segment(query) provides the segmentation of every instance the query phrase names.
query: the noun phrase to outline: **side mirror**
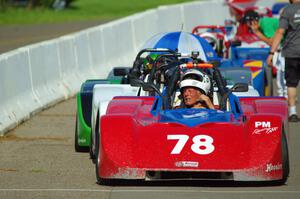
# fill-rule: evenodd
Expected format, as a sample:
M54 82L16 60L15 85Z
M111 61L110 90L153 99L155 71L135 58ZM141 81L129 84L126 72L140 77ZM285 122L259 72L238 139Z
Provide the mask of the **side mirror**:
M113 72L114 76L123 76L121 77L128 75L130 68L128 67L115 67L114 69L113 67Z
M236 83L230 90L233 92L247 92L249 89L249 85L246 83Z
M241 44L243 43L239 40L234 40L236 41L232 41L230 42L231 46L235 47L243 45Z

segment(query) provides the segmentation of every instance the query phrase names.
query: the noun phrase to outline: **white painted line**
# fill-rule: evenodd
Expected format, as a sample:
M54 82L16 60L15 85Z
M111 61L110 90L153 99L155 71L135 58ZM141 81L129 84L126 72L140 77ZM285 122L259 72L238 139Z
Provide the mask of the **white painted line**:
M92 189L0 189L0 192L110 192L114 193L114 192L118 193L125 192L176 192L183 193L181 192L188 193L277 193L296 194L300 194L300 191L290 190L275 190L273 191L269 190L254 191L256 190L250 191L252 190L244 190L234 191L230 190L226 191L212 190L185 190L187 189L181 190L173 190L167 189L169 190L163 189L148 189L150 190L144 189L139 190L131 189L110 190Z
M89 189L0 189L0 193L1 191L4 192L111 192L111 190L105 190Z

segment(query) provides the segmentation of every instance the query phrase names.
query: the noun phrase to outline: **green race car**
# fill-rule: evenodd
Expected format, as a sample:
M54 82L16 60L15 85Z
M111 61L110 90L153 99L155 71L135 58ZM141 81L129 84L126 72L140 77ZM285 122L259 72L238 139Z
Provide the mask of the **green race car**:
M92 109L93 89L95 85L100 84L128 84L128 81L126 75L129 71L129 67L117 67L109 74L107 79L93 79L87 80L81 85L81 89L77 94L77 111L76 115L75 136L75 152L87 152L89 151L91 131L91 115Z

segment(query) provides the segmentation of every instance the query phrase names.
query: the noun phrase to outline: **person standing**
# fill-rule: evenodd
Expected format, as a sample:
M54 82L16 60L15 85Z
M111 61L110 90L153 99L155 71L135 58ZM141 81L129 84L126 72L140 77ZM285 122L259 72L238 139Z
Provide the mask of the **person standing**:
M273 37L279 25L279 19L277 18L265 17L260 17L258 13L254 10L250 10L245 13L243 20L252 31L260 40L265 42L266 43L270 46L271 46L273 41ZM285 60L282 56L280 51L276 51L274 54L273 64L275 67L277 72L276 75L276 80L278 90L277 92L279 96L282 96L287 98L287 89L285 80L284 75L284 64Z
M287 88L288 97L289 113L289 122L298 122L299 120L297 113L296 106L297 92L297 88L300 78L300 0L290 0L290 4L284 8L280 16L279 23L279 28L277 29L273 39L273 41L267 61L268 65L271 65L274 54L279 46L284 35L285 37L282 47L282 54L285 59L285 76Z

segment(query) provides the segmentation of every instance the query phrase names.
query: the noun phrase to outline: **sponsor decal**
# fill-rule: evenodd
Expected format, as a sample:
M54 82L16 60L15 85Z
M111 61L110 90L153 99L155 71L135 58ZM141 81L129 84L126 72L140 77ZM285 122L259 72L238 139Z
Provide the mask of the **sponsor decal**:
M252 134L254 134L259 135L263 133L270 134L278 130L279 127L273 127L271 128L267 128L259 129L255 129Z
M254 134L259 135L263 133L268 134L270 134L277 131L280 128L278 127L272 127L271 122L269 121L256 121L255 124L255 128L253 132L251 133Z
M271 122L267 121L256 121L255 124L255 128L262 127L266 127L270 128L271 126Z
M78 142L81 143L85 143L86 141L86 139L79 139Z
M208 115L209 114L205 111L197 113L196 113L189 115L184 115L183 113L182 117L188 119L188 118L203 117L207 117Z
M199 165L199 163L198 162L188 161L178 161L180 162L175 162L175 166L178 167L198 167Z
M265 172L269 173L270 172L280 170L282 170L282 164L278 164L280 163L274 165L271 163L270 163L266 165L266 169Z

